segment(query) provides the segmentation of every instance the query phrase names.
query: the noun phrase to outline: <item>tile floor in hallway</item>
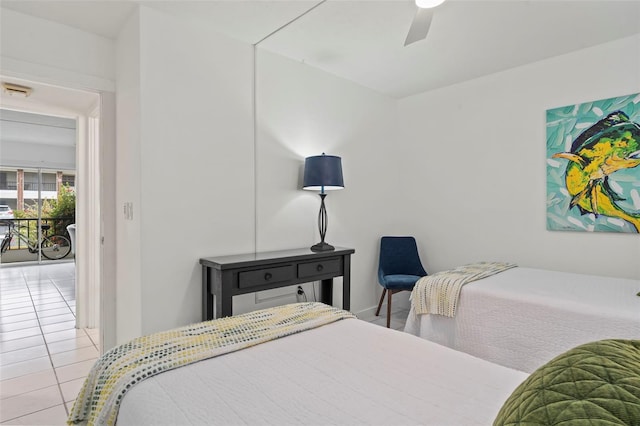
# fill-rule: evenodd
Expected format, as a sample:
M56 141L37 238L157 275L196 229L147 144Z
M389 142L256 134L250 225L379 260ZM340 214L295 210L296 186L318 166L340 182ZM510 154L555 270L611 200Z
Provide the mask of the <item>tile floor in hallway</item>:
M44 265L0 267L0 425L65 425L68 412L90 368L98 357L98 331L94 329L75 329L75 265L70 263ZM391 328L402 330L409 310L399 308L392 312ZM364 319L380 326L386 326L385 316Z
M59 263L46 265L8 266L0 268L0 423L4 425L64 425L70 408L90 367L98 357L98 335L95 329L75 329L75 263Z

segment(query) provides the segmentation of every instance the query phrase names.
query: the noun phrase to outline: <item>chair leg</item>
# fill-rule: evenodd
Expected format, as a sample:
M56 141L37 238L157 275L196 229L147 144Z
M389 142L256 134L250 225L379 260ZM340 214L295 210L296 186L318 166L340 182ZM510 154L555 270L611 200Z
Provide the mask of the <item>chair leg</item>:
M391 290L388 291L387 311L387 328L390 328L391 308L392 301L392 297L393 291Z
M386 288L383 288L383 290L375 316L379 316L379 313L387 290Z

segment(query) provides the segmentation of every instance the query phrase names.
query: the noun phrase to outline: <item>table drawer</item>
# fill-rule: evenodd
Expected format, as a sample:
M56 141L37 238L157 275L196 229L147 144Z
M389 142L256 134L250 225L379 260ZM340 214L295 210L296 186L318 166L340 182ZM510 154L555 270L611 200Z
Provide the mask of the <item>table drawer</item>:
M298 266L298 277L301 278L317 276L321 276L326 274L330 274L339 273L341 270L341 258L335 258L331 259L323 260L313 262L301 263Z
M246 288L281 282L291 280L295 278L293 265L287 265L278 267L259 269L259 270L239 272L238 277L238 288Z

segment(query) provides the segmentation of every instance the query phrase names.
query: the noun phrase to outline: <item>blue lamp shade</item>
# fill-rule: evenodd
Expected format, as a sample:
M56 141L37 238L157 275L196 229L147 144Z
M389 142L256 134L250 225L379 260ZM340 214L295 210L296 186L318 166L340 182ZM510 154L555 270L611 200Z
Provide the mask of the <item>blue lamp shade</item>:
M337 156L328 155L322 154L323 155L307 157L305 161L303 184L303 189L308 190L314 190L323 192L326 190L336 190L344 188L343 176L341 162L341 158Z

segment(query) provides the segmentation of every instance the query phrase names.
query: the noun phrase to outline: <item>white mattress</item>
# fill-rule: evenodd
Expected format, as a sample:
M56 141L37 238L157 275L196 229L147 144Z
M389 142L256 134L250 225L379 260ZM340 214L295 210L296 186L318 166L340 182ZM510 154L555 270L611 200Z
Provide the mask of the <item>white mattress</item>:
M543 364L566 350L586 342L609 338L640 339L640 297L636 296L640 289L640 280L609 278L518 267L465 285L462 290L456 315L452 318L435 315L415 315L411 310L405 328L407 332L495 363L530 373Z
M117 423L121 425L416 425L490 425L502 404L515 388L527 375L406 334L354 319L347 319L318 328L167 372L143 381L126 394L121 405Z

